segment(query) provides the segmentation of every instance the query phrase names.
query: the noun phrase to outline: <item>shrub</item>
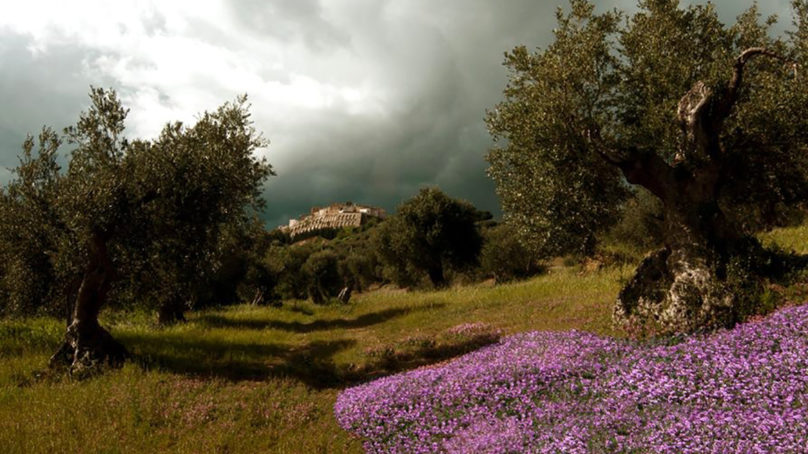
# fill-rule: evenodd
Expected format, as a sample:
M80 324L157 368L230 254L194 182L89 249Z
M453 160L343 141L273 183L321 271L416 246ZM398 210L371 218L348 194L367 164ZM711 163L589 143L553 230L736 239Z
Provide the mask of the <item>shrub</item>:
M484 244L482 248L480 260L482 271L488 277L494 278L498 283L528 277L544 270L538 262L537 256L525 247L519 238L517 230L509 224L501 224L483 231Z
M282 299L305 299L307 295L307 281L302 272L303 266L314 250L314 246L310 243L287 246L274 244L268 248L264 261L267 270L273 276L276 283L275 290Z
M618 245L621 249L630 248L641 254L646 251L656 248L663 243L662 212L662 205L660 201L646 190L639 187L632 198L628 199L622 207L620 219L616 225L610 230L606 238L607 242Z

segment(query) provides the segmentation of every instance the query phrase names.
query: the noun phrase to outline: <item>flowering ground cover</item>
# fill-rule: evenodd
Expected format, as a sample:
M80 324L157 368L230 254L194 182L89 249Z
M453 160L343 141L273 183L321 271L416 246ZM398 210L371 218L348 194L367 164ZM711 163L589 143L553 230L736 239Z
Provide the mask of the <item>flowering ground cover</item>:
M706 336L695 336L675 345L645 345L578 332L533 332L514 335L443 365L403 373L344 390L335 403L336 418L343 428L363 438L368 452L430 453L435 452L516 453L529 452L646 452L679 453L772 452L799 453L808 451L808 305L782 309L767 318Z

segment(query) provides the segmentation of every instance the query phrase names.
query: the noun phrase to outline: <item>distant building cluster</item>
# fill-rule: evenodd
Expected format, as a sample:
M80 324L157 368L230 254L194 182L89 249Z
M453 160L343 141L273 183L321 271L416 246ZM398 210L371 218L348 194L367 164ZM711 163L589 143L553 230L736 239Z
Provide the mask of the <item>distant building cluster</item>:
M281 230L289 234L292 239L298 236L328 229L337 229L349 227L359 227L367 223L370 218L384 219L386 215L385 210L381 208L354 204L350 202L344 203L335 203L325 207L313 207L309 214L290 220L288 226L281 226Z

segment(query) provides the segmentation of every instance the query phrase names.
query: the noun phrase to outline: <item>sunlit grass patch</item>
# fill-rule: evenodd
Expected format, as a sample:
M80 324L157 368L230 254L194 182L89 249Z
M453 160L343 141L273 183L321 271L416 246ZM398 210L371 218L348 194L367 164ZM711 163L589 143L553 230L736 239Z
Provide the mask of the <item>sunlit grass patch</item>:
M330 414L334 391L315 391L293 380L272 379L265 382L232 382L215 379L193 379L174 374L143 370L133 364L80 383L66 380L19 388L12 393L4 392L0 409L0 440L3 444L3 452L235 452L320 452L334 443L351 448L352 442L335 428Z
M53 351L57 348L65 327L64 323L50 318L32 318L28 319L13 319L0 321L0 359L37 353Z
M798 254L808 254L808 223L795 226L778 228L762 233L758 235L764 245L769 246L775 245L787 252L794 252Z

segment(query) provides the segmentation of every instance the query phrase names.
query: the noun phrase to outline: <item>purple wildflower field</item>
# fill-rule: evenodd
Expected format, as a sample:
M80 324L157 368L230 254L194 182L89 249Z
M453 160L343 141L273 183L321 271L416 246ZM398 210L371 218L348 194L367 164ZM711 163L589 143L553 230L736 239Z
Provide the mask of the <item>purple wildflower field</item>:
M674 346L650 346L578 332L533 332L514 335L443 365L398 374L345 390L338 398L334 409L340 426L364 439L367 452L402 453L522 453L649 452L672 453L806 453L808 448L808 305L781 309L767 318L706 336L694 336Z

